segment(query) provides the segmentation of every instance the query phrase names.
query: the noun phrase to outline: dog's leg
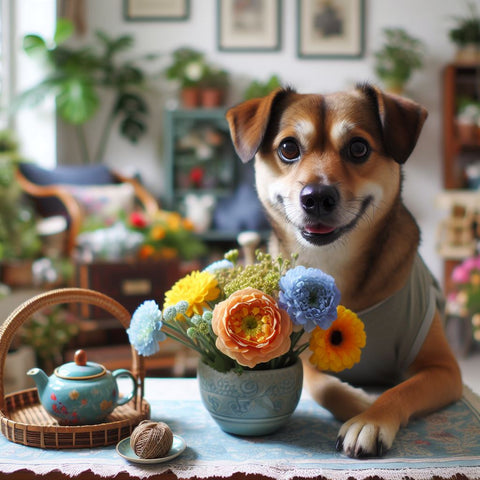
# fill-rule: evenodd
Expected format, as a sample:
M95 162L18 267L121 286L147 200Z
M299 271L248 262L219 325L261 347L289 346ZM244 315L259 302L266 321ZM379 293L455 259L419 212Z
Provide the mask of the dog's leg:
M373 404L375 397L368 394L360 388L356 388L346 383L335 377L321 372L316 369L308 362L304 360L304 375L307 386L313 399L328 410L339 420L346 421L363 412Z
M351 457L380 456L391 447L396 434L400 427L406 425L411 417L425 414L439 409L460 398L462 393L462 383L459 369L445 337L438 312L423 346L411 367L411 377L405 381L383 393L368 409L348 421L341 427L337 441L337 449L342 450Z

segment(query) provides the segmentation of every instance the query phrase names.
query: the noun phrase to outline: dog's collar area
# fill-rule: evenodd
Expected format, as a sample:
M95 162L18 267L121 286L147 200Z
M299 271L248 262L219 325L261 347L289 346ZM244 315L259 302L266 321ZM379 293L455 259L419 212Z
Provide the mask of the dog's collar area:
M335 241L343 235L354 228L367 209L370 204L373 200L373 196L368 196L363 201L360 210L353 220L347 225L336 228L321 224L321 223L304 227L301 233L303 238L314 245L321 246L329 244Z

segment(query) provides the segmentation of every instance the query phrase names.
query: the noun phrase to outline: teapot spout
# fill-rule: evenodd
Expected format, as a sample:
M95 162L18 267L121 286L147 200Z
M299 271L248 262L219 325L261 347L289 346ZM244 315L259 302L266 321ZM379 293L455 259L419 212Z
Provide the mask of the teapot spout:
M41 369L36 367L31 369L27 372L27 375L31 376L35 382L40 397L41 397L48 383L48 377L45 372Z

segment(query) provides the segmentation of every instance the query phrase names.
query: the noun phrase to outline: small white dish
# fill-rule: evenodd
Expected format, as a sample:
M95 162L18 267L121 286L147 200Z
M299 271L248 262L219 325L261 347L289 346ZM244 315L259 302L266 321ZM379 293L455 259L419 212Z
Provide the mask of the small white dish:
M167 462L179 456L186 448L186 443L184 439L178 435L174 435L172 447L166 456L157 458L142 458L136 455L130 445L130 436L122 440L117 444L116 449L117 453L122 457L131 462L146 464L151 464Z

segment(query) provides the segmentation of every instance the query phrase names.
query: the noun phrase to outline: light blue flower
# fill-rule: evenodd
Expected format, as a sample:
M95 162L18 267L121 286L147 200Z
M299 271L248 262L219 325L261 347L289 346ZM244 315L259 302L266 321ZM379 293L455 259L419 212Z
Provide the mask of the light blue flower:
M214 275L217 271L226 269L230 269L234 268L234 266L232 262L226 259L224 259L216 261L204 268L204 271L206 271Z
M142 303L135 311L132 317L129 328L127 330L128 337L130 342L141 356L149 356L158 352L160 348L158 342L165 340L166 336L161 330L162 326L162 313L154 300L149 300Z
M340 300L340 293L332 277L319 269L309 268L308 269L303 266L297 266L286 273L280 280L279 306L288 312L294 324L302 326L306 332L310 332L317 326L323 329L327 329L336 318L338 314L336 310Z

